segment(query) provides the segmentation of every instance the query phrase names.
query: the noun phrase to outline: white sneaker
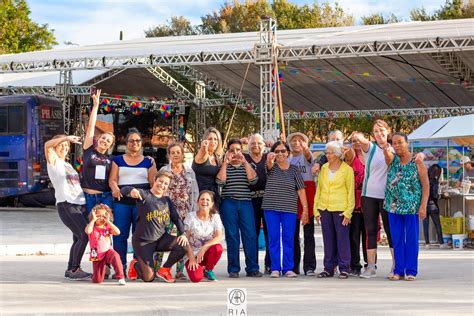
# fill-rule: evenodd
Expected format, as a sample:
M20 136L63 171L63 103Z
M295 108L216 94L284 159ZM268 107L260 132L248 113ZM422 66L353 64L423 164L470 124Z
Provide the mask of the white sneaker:
M440 249L450 249L451 247L447 244L444 243L440 245Z
M426 250L429 250L430 248L430 244L426 244L425 247Z
M316 275L314 271L312 270L308 270L305 274L306 276L310 276L314 277Z
M287 271L285 274L285 277L290 278L296 278L297 276L298 275L294 272L290 270L291 271Z
M280 276L280 272L275 270L276 271L271 271L270 276L270 278L279 278Z
M376 277L376 271L375 269L367 268L360 274L360 276L358 277L367 279Z
M387 278L390 279L394 276L394 270L392 270L388 273Z
M122 285L126 285L126 282L124 278L118 280L118 284L124 286Z

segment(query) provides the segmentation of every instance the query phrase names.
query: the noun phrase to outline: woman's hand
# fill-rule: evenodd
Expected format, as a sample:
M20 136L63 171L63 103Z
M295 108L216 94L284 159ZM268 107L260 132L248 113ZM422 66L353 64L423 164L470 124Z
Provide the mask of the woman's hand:
M320 216L315 216L316 222L319 226L321 222L320 221Z
M188 245L188 240L186 236L184 235L179 235L181 236L177 237L177 241L180 246L185 247Z
M194 271L198 269L199 268L199 264L196 261L194 257L190 257L189 260L188 264L188 268L192 271Z
M345 216L344 216L345 215L341 213L339 216L342 216L344 217L342 223L343 226L346 226L350 224L350 219Z
M311 172L313 176L317 174L320 170L320 165L319 163L315 163L311 169Z
M136 189L132 189L131 193L130 191L130 196L133 198L143 200L138 190Z
M273 164L275 160L276 156L275 153L271 152L270 151L267 155L267 162L269 162Z
M92 94L91 97L93 101L93 105L96 106L100 105L99 104L100 99L101 89L97 89L95 94Z
M118 200L119 202L122 196L121 192L119 191L121 190L113 189L112 190L112 196Z
M305 225L309 223L309 218L308 211L307 207L305 208L303 208L302 216L301 217L301 221L302 225Z
M426 208L424 207L420 207L419 210L419 219L422 220L426 218Z
M201 248L199 252L198 252L196 256L197 262L197 263L201 264L199 263L203 262L204 256L206 252L206 249L203 248L205 247Z
M78 136L70 135L66 137L68 141L72 142L70 143L81 144L81 138Z

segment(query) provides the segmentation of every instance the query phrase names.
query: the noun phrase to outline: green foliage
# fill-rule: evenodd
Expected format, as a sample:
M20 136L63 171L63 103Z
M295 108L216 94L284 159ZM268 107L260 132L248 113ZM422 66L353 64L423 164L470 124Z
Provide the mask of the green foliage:
M432 14L428 14L424 8L418 8L411 11L410 16L411 20L418 21L447 20L450 19L474 18L474 1L472 0L465 1L461 0L447 0L443 6Z
M392 13L388 15L384 15L381 13L376 13L369 16L363 16L361 17L362 21L362 24L367 25L373 25L384 24L397 23L402 21L401 19L396 16Z
M58 44L52 30L48 30L48 24L38 24L32 21L29 16L31 13L25 0L0 0L0 54L13 53L17 53L40 50L47 49L51 49L53 45Z
M176 17L178 16L173 16L170 21L166 24L162 24L151 28L145 31L145 37L160 37L173 36L194 35L199 33L197 27L191 25L191 22L182 16Z

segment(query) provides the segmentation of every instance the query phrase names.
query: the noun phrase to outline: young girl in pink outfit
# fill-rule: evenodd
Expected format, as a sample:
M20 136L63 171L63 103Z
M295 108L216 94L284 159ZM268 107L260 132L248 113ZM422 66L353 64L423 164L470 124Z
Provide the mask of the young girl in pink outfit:
M115 236L120 234L120 230L112 223L113 217L111 208L104 204L98 204L92 208L89 218L90 221L84 230L89 237L90 249L90 261L92 261L93 267L93 272L92 281L95 283L102 283L105 277L106 265L112 265L114 269L119 285L124 285L126 284L121 260L119 254L112 248L111 235Z

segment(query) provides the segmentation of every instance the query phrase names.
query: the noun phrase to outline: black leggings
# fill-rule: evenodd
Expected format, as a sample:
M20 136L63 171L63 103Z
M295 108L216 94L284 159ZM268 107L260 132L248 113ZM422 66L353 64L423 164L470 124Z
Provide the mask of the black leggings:
M384 229L387 236L389 247L393 249L388 218L388 212L383 209L384 199L380 199L362 196L362 204L363 214L367 236L368 242L367 249L377 249L377 238L379 230L379 214L381 215Z
M153 262L153 252L171 251L166 261L163 265L164 268L170 268L184 256L186 252L185 248L184 248L177 243L177 237L166 233L157 240L152 242L132 239L132 243L137 261L135 267L138 277L147 282L154 281L155 273Z
M63 223L72 231L73 235L73 243L70 249L69 259L68 264L67 270L74 270L80 267L80 264L88 242L88 237L85 231L85 227L87 226L87 222L85 217L85 213L82 212L85 206L70 203L66 202L62 202L57 204L58 215Z

